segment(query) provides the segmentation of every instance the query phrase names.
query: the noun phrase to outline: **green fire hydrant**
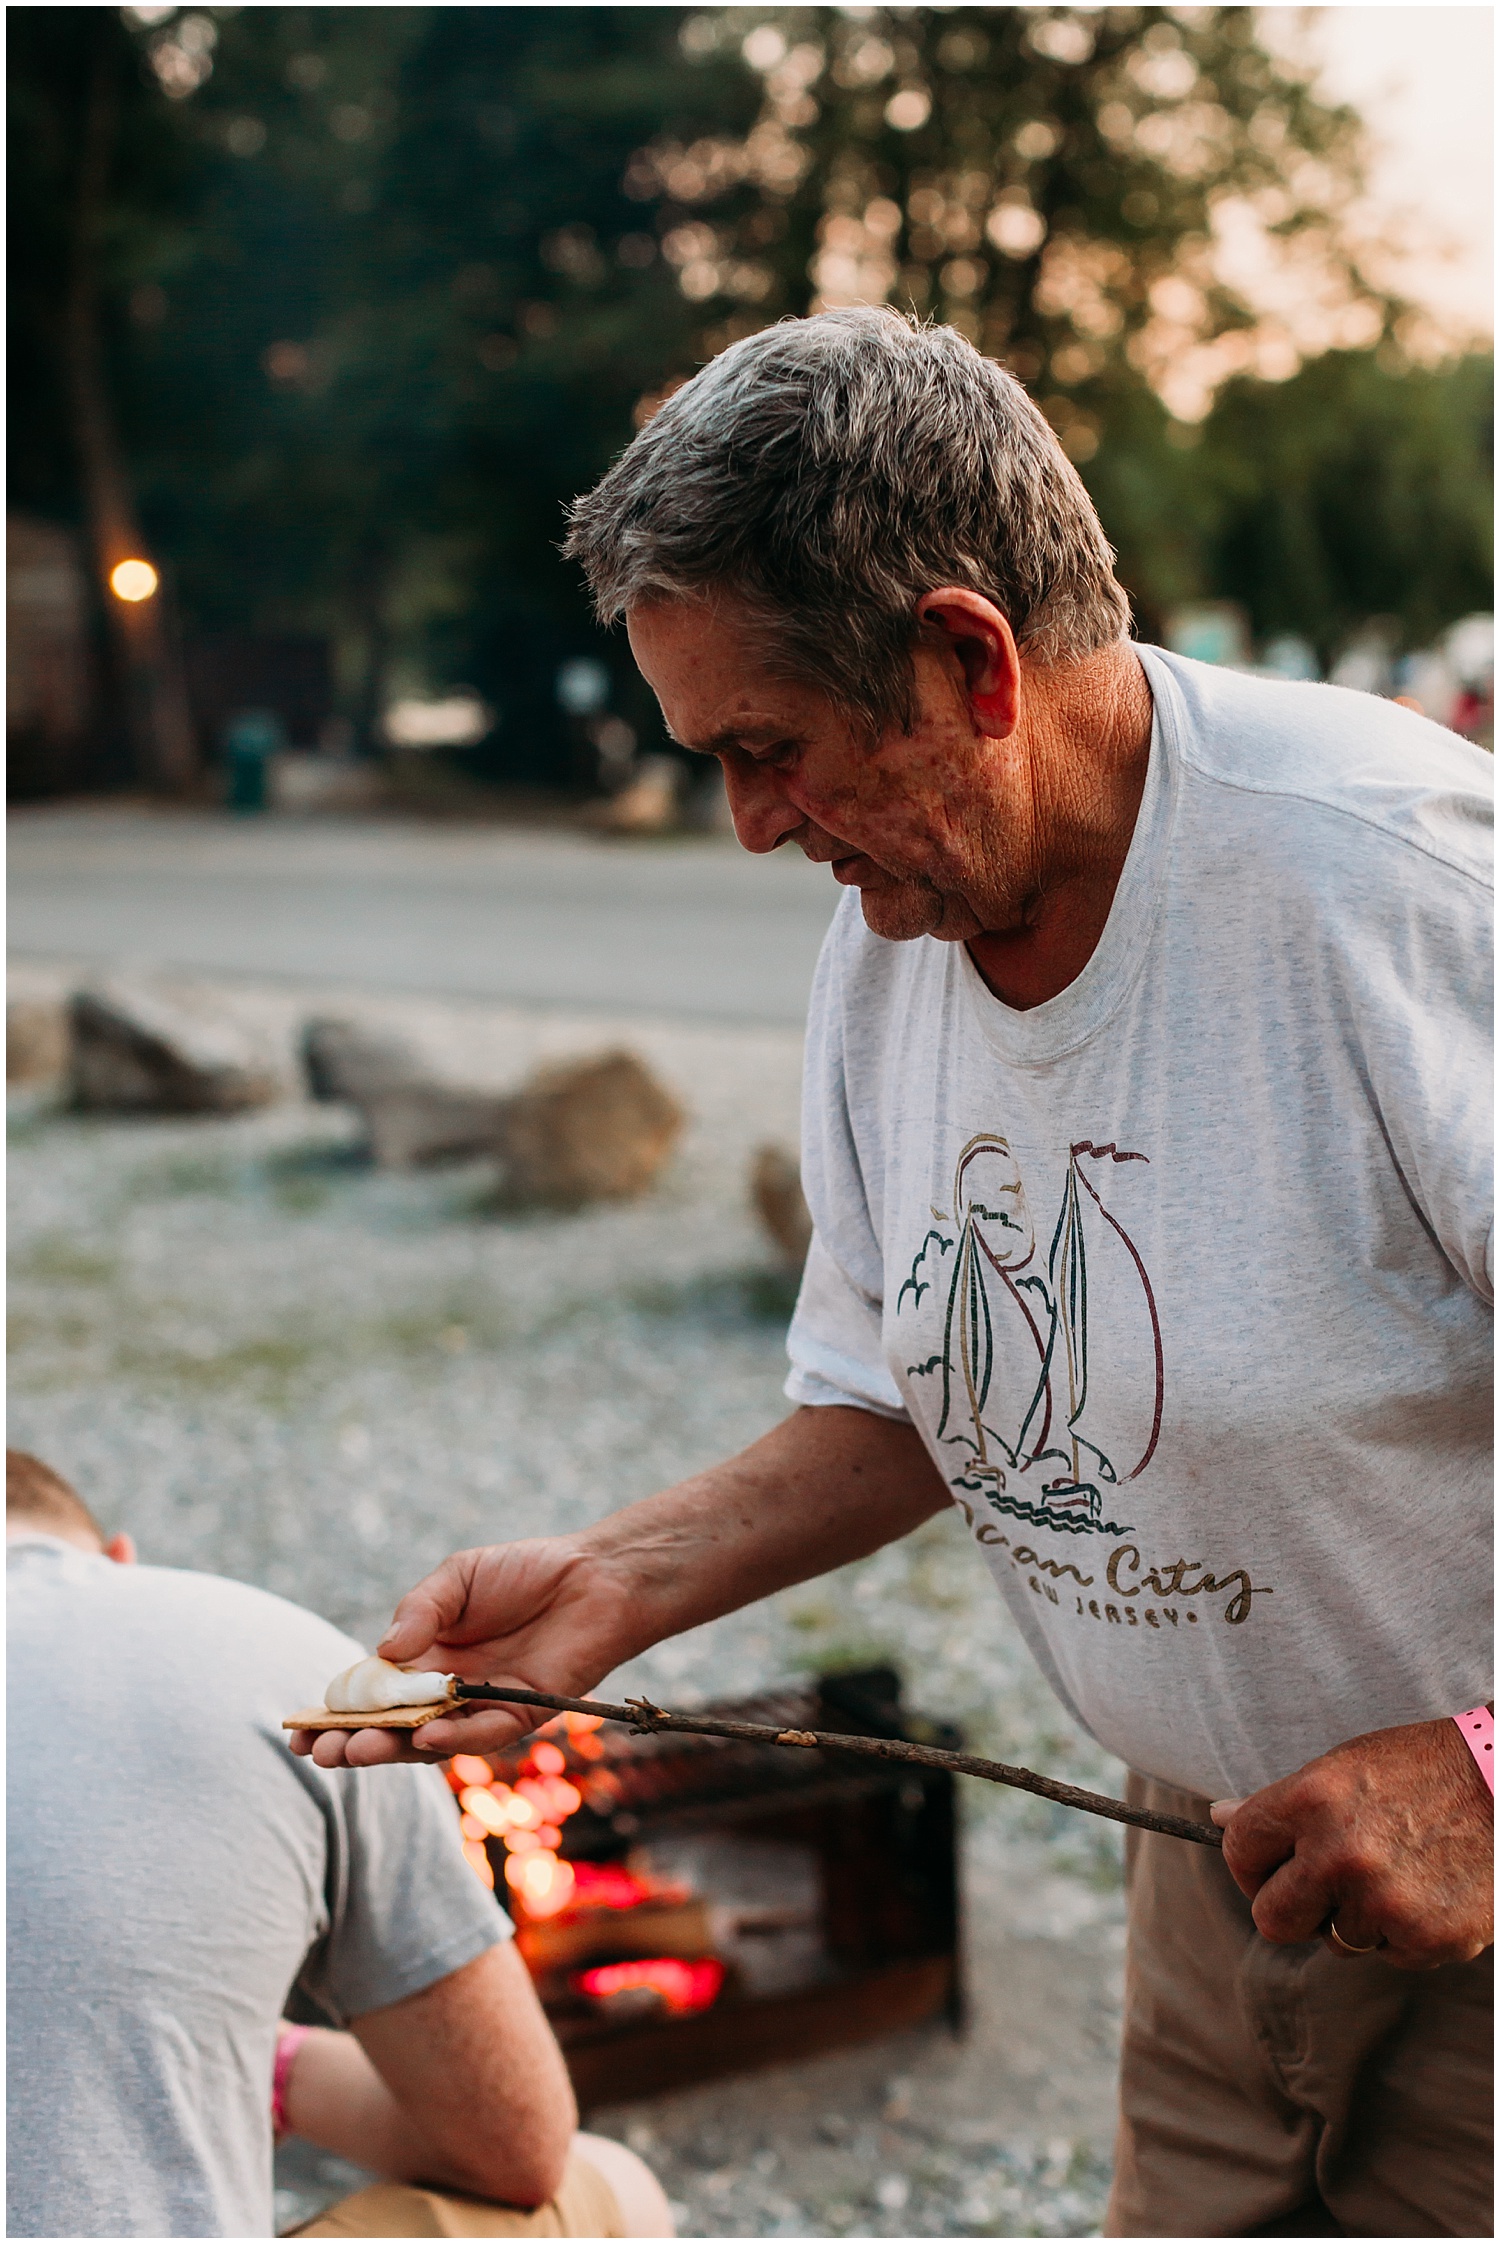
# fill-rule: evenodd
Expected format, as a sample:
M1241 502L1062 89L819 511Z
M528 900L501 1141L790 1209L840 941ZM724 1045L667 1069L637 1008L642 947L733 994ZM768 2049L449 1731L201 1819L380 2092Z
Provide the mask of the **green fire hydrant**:
M233 813L246 816L265 812L268 802L268 759L284 745L283 729L277 715L260 709L237 713L227 725L223 739L227 773L226 806Z

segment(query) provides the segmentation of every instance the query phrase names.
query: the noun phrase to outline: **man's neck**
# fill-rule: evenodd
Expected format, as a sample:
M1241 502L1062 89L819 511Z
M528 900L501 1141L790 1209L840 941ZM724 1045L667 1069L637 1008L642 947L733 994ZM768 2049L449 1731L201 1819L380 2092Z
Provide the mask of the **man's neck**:
M1033 778L1036 879L1019 924L971 938L967 946L977 970L994 995L1016 1011L1033 1009L1066 989L1085 968L1103 933L1133 836L1149 763L1153 708L1149 685L1134 649L1123 643L1088 661L1032 673L1024 701L1027 751Z

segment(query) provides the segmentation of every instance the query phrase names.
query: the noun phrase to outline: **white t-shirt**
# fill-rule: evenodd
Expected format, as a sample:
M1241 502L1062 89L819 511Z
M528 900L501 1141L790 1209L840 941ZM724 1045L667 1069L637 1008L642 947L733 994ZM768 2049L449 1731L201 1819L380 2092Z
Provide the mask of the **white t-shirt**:
M804 1098L804 1179L816 1229L789 1343L795 1402L856 1405L915 1423L1057 1694L1103 1745L1141 1771L1211 1797L1247 1794L1353 1734L1457 1711L1490 1696L1491 758L1394 704L1338 689L1263 681L1141 648L1156 707L1147 784L1122 878L1099 948L1066 991L1024 1013L994 999L961 945L875 937L850 892L835 915L814 986Z
M294 1988L339 2024L421 1992L510 1935L510 1922L464 1861L455 1803L436 1768L321 1769L289 1752L282 1716L312 1703L360 1648L315 1615L241 1583L166 1568L124 1566L41 1537L11 1543L8 1555L8 2235L33 2237L249 2237L273 2232L271 2090L277 2019Z

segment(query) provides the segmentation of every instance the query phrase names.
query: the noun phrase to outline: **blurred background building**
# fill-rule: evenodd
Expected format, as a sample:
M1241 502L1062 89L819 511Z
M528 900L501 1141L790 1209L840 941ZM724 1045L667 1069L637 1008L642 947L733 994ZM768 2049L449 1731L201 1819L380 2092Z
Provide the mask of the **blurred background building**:
M598 634L557 548L563 503L594 480L662 396L737 335L817 305L883 299L955 323L1027 382L1096 496L1145 635L1223 659L1403 693L1472 731L1486 726L1490 592L1490 368L1481 303L1439 238L1446 212L1401 213L1400 116L1375 62L1398 63L1400 17L1427 61L1406 73L1438 174L1478 178L1485 161L1473 105L1487 10L1259 10L1247 8L155 8L12 11L11 788L22 798L122 786L222 797L229 766L277 753L280 791L300 805L361 799L347 762L380 758L418 799L430 778L562 792L679 800L655 713L620 640ZM1445 104L1430 64L1475 47ZM1371 62L1354 19L1378 19ZM1352 83L1378 129L1337 93Z

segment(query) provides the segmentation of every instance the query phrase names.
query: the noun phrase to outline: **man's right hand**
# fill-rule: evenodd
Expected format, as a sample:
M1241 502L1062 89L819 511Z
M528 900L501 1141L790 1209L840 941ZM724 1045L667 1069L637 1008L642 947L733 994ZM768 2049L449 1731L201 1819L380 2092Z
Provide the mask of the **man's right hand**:
M451 1556L401 1600L378 1650L380 1656L400 1666L450 1670L465 1680L510 1682L567 1696L583 1696L635 1646L621 1647L619 1635L620 1585L612 1581L609 1563L574 1537L554 1537L468 1550ZM325 1767L442 1759L456 1752L499 1753L538 1725L536 1711L477 1704L467 1711L428 1723L413 1734L380 1729L292 1733L291 1749Z
M949 1494L911 1425L853 1407L800 1408L741 1455L612 1515L581 1534L472 1549L449 1558L402 1600L378 1652L399 1666L448 1669L465 1680L515 1684L564 1696L584 1696L619 1665L664 1639L873 1551L907 1533L949 1504ZM499 1752L538 1726L536 1711L481 1704L408 1733L371 1730L293 1733L292 1750L328 1767L442 1759L458 1751Z

